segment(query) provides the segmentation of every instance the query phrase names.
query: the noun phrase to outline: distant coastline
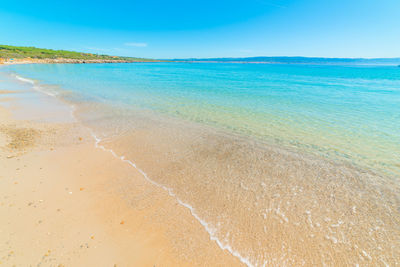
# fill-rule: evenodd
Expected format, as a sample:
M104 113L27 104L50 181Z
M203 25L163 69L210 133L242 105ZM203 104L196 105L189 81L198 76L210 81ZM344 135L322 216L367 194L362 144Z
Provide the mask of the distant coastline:
M280 56L276 57L256 57L234 58L204 58L174 59L171 61L178 62L205 63L236 63L267 64L313 64L336 65L396 65L396 66L400 64L400 58L373 58L369 59L365 58L334 58L312 57L293 57Z
M4 45L0 45L0 64L23 64L42 63L47 64L68 63L72 64L99 63L139 63L162 62L204 63L226 63L249 64L304 64L327 65L387 65L400 66L400 58L335 58L313 57L304 57L298 56L294 57L288 56L266 57L262 56L256 57L235 58L231 57L223 58L194 58L172 59L156 59L142 58L118 56L102 55L90 53L61 50L44 49L33 47L24 47Z

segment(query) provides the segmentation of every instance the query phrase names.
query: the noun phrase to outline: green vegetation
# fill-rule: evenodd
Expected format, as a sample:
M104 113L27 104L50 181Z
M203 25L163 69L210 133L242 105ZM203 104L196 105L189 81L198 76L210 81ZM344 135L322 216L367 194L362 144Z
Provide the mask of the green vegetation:
M71 51L46 49L31 47L21 47L5 45L0 45L0 58L7 59L20 59L24 58L41 59L62 59L85 60L109 60L116 61L139 62L149 62L156 61L158 60L147 59L128 57L122 57L114 56L102 55L87 53L83 53Z

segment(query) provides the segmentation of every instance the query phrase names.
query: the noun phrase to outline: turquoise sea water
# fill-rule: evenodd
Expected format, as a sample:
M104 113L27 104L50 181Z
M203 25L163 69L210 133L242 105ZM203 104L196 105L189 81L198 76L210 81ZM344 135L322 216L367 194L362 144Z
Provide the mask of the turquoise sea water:
M249 266L397 266L400 258L400 193L400 68L392 66L366 66L191 63L143 63L137 64L40 64L7 66L1 69L27 82L37 90L60 98L73 105L76 118L90 128L96 139L96 146L112 151L115 156L137 168L150 183L164 189L191 213L221 249L226 250ZM182 233L182 241L190 237Z
M394 66L277 65L272 64L153 63L149 64L34 65L20 65L7 68L25 77L36 79L44 83L60 85L63 89L72 92L80 99L102 102L112 105L152 110L187 120L208 124L242 134L256 137L268 142L276 143L351 161L366 167L389 173L400 174L400 69Z

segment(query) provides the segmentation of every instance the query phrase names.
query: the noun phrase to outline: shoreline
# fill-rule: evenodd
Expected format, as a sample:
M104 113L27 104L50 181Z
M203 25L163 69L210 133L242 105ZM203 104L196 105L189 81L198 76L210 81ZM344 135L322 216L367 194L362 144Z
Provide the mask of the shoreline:
M182 208L187 210L195 221L201 225L202 229L206 231L210 241L216 244L220 250L226 253L247 266L254 266L250 259L244 256L239 252L234 249L227 243L220 240L215 234L212 226L198 215L193 207L189 204L181 200L175 193L173 189L168 187L153 180L141 169L137 167L135 163L130 160L125 158L125 156L119 156L111 149L106 147L101 144L103 140L97 137L91 129L87 128L89 135L94 139L94 147L112 155L112 157L118 160L122 163L134 168L134 171L140 174L149 184L158 188L167 193L168 197L172 197L172 200L177 202ZM35 92L49 96L62 105L68 106L71 110L71 115L75 121L79 121L74 116L75 106L70 103L67 103L60 99L54 94L49 93L37 88L41 86L36 84L37 81L32 80L29 78L22 77L15 74L15 78L19 81L33 86Z
M207 262L210 264L240 266L240 262L226 251L222 251L185 207L181 206L163 190L155 187L144 179L142 174L127 164L96 147L89 131L76 123L47 123L14 119L8 108L1 107L0 164L5 166L5 170L1 175L1 192L4 197L0 205L1 228L0 237L6 242L0 244L1 249L0 261L6 264L28 265L41 263L47 266L89 266L94 264L98 266L159 266L200 266ZM1 100L11 105L13 110L18 107L13 102L19 99L15 92L9 97L9 91L5 91ZM182 230L188 234L187 240L179 239ZM35 241L35 249L30 248Z
M260 263L253 260L263 253L262 248L269 249L264 263L278 263L280 242L288 242L296 250L294 255L298 261L319 262L319 253L330 249L334 259L330 262L343 263L352 257L354 263L361 254L361 260L377 262L382 261L397 262L392 258L383 259L374 248L373 241L363 237L373 221L369 214L374 214L385 220L387 227L393 228L393 221L385 215L397 200L387 188L381 186L380 181L361 170L350 169L321 160L309 160L271 148L265 151L251 146L252 153L261 153L257 158L266 157L264 172L270 180L257 179L249 187L242 183L247 173L230 173L238 175L225 180L223 186L213 186L211 180L215 173L200 175L182 172L183 165L178 165L177 169L170 168L161 174L159 170L174 166L175 162L169 162L157 156L167 151L173 151L183 145L195 146L195 151L207 150L202 154L186 154L183 163L198 170L207 171L202 165L192 165L203 161L203 156L215 163L215 170L219 171L229 165L229 161L217 161L231 156L224 154L224 150L239 156L250 148L246 142L232 143L232 138L207 131L207 135L199 138L197 130L193 132L169 121L163 127L168 127L169 134L165 135L165 129L158 129L158 120L163 118L152 118L155 120L142 126L145 131L141 130L126 137L117 135L112 138L98 139L94 134L96 124L90 126L94 132L86 131L85 142L92 139L91 145L104 150L121 164L133 166L135 171L148 186L155 185L163 192L147 194L138 198L146 204L138 210L154 209L153 203L166 196L173 204L183 210L183 214L176 215L168 208L168 219L175 218L172 224L181 226L175 228L172 243L165 247L180 247L172 253L174 260L181 253L186 260L190 254L190 265L200 265L206 263L209 257L198 260L193 251L198 253L199 249L194 249L193 237L197 242L198 234L205 235L200 244L213 243L212 254L227 255L222 262L234 261L229 265L236 265L239 259L248 266ZM246 255L246 249L254 245L254 239L243 237L244 243L233 243L218 232L219 222L207 215L209 211L224 215L228 208L223 200L217 198L209 200L214 204L201 211L203 199L210 199L208 192L219 190L230 198L232 193L247 200L230 208L227 214L237 214L236 222L244 224L235 229L222 229L228 233L250 233L245 236L258 236L266 241L256 255ZM119 187L115 195L136 208L135 188L128 185L137 179L126 174L120 174L129 178L120 183L121 179L111 179L107 183L111 188ZM273 173L277 165L291 163L284 167L296 175L288 179L276 179L279 172ZM255 207L268 207L258 213L263 216L252 216L251 228L242 212ZM186 230L182 230L181 220L189 220L200 228L188 235ZM350 244L344 237L355 235L353 252L344 252L344 246ZM163 259L162 263L168 265L185 265L187 261L177 264ZM129 118L137 122L150 119L138 116ZM189 245L177 244L177 240L183 240L189 237ZM386 204L375 198L384 192ZM337 236L335 228L340 226L344 234ZM285 206L284 201L298 203L289 209L289 205ZM185 192L188 187L190 192L196 192L193 199ZM251 156L240 158L244 166ZM318 173L310 171L316 166L321 169ZM378 235L383 224L375 227ZM118 168L106 172L119 173ZM163 178L171 176L170 180L164 181L159 177ZM257 232L251 232L254 226L258 227ZM186 135L181 135L182 129L186 129ZM358 222L357 227L352 230L354 222ZM344 253L349 253L347 257L338 256ZM303 198L296 197L296 195L311 196ZM179 140L174 140L173 136L180 136ZM309 250L303 243L308 241ZM87 153L81 151L77 157ZM213 144L214 148L203 144ZM314 206L318 199L319 207ZM74 135L81 142L80 136ZM386 242L393 238L386 237ZM333 232L326 236L328 230ZM276 198L282 196L283 201ZM203 139L203 142L194 141ZM364 198L365 192L369 195ZM138 168L136 164L146 172ZM147 221L147 225L153 222Z

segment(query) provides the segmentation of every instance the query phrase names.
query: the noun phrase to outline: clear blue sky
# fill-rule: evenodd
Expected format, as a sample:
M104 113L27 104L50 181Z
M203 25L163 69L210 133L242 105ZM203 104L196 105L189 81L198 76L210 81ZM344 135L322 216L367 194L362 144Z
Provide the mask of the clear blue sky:
M0 44L31 46L82 51L106 54L159 58L216 57L280 56L366 57L400 57L400 0L202 0L141 0L99 0L95 1L75 0L0 0Z

